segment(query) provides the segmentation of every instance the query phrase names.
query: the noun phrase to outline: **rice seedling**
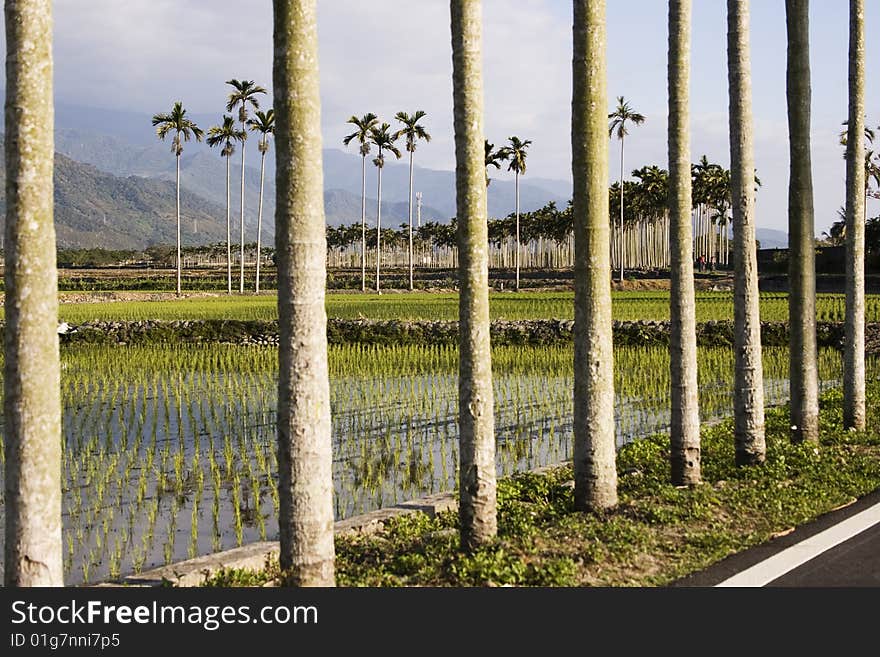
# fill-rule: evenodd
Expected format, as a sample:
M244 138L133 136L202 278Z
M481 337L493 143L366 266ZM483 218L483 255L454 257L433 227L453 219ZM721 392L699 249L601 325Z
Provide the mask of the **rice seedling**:
M59 313L62 321L78 324L88 321L195 320L204 319L277 320L277 299L273 296L229 298L219 295L199 299L61 304ZM373 297L341 293L327 295L328 317L355 319L455 320L458 315L458 294L419 293ZM490 293L490 312L493 319L573 319L573 292L522 291L517 293L501 292ZM666 291L629 291L612 293L614 318L619 320L668 319L669 299ZM696 296L696 316L698 321L732 319L732 292L699 292ZM761 315L764 320L783 321L788 317L787 294L777 292L766 292L761 294ZM843 321L844 305L842 294L817 294L817 317L823 321ZM877 322L880 317L880 295L866 295L866 319Z
M66 575L69 583L115 576L277 535L278 500L274 418L277 380L277 352L271 348L207 344L112 347L66 345L62 351L64 535ZM343 518L401 500L455 488L457 475L457 349L447 345L349 345L331 346L330 357L336 516ZM498 471L501 475L571 457L573 352L571 346L534 347L498 346L493 351ZM615 350L616 432L620 444L667 428L669 399L668 352L659 347L622 347ZM700 409L704 422L731 412L734 356L727 348L699 349ZM788 400L788 351L774 346L764 350L765 392L769 404ZM837 351L821 349L819 367L823 388L840 384L842 359ZM211 522L199 527L203 505L210 505ZM874 356L867 360L869 377L880 374ZM707 299L721 307L728 302L721 294ZM175 542L177 523L188 540ZM647 299L652 303L666 303L659 295ZM786 303L783 296L767 303Z

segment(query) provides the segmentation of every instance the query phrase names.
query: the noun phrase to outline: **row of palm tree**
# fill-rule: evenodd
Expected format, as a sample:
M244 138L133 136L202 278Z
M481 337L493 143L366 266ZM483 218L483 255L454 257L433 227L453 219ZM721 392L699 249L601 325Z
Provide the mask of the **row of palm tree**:
M252 80L229 79L226 83L234 88L228 95L226 111L233 113L237 107L240 127L235 126L235 116L223 114L222 123L208 128L206 142L211 147L221 146L220 154L226 161L227 290L228 294L232 294L232 280L230 184L230 163L236 144L241 144L240 235L240 268L239 293L244 293L245 242L245 146L249 130L259 134L258 148L261 154L260 184L257 235L257 253L261 243L265 158L269 148L269 137L275 130L275 113L271 108L264 112L259 110L258 94L265 94L266 90ZM200 143L205 132L188 118L181 102L176 101L170 113L159 113L153 116L152 123L160 140L173 133L172 150L176 157L177 223L177 295L181 294L180 190L180 157L183 151L183 142L193 138ZM257 258L255 292L259 294L260 272L260 262ZM248 115L248 105L255 111L253 119Z
M370 154L372 146L376 146L378 152L372 163L377 167L377 219L376 230L377 248L381 247L381 181L385 160L384 151L390 152L399 160L401 153L395 142L404 137L406 150L410 154L409 169L408 216L409 240L409 289L413 290L413 194L414 156L418 140L431 141L431 136L420 122L427 114L422 110L417 110L411 114L400 110L394 117L403 127L392 133L390 124L383 122L373 113L368 113L360 117L353 115L346 122L355 126L355 131L344 137L343 144L347 146L354 141L358 142L362 161L362 291L366 291L366 157ZM380 266L377 258L376 281L376 292L381 294L380 283Z
M670 177L667 170L654 165L632 171L633 180L624 181L627 201L624 212L620 212L620 185L617 181L609 188L609 200L612 217L623 217L623 231L618 229L616 219L612 220L612 262L642 269L666 268L670 263L669 253L667 200ZM730 198L730 171L718 164L710 163L704 154L698 163L691 164L693 232L693 260L703 256L706 263L713 261L720 265L727 265ZM573 235L573 217L570 203L564 208L558 208L555 202L550 202L543 207L529 212L516 212L502 218L488 220L488 242L498 248L508 240L513 244L512 268L521 263L523 246L536 243L529 266L536 266L535 256L542 259L546 250L569 245ZM427 222L411 233L410 246L414 242L421 249L455 249L453 218L451 242L449 225ZM328 249L348 252L359 242L369 250L377 249L377 239L363 241L361 226L343 225L328 228ZM380 241L395 261L400 249L405 247L406 235L391 228L382 228ZM494 150L494 145L486 141L486 151L502 161L508 157L505 148ZM561 266L571 266L570 258L547 258ZM524 167L524 150L519 159ZM401 231L407 231L405 223Z
M608 130L609 136L616 135L620 143L619 208L619 230L621 235L623 231L624 215L624 148L625 137L629 134L627 124L640 125L646 121L646 116L633 110L629 103L625 101L624 96L619 96L617 100L618 106L607 116L610 121ZM623 248L622 242L618 246L618 258L620 270L620 282L624 281Z

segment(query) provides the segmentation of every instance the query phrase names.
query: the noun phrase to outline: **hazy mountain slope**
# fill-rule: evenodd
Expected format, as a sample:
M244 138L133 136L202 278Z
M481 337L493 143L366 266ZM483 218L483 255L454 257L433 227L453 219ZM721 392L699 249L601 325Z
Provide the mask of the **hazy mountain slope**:
M157 140L148 114L86 108L56 103L56 149L73 158L118 175L131 174L153 177L165 177L174 169L168 145ZM435 208L444 221L456 214L454 172L421 168L417 150L414 191L422 191L424 206ZM353 148L349 153L333 146L323 152L325 190L345 190L360 199L361 185L361 159ZM534 210L552 200L564 206L570 197L571 183L538 178L529 173L520 179L520 201L522 211ZM408 193L408 164L405 156L402 160L387 159L383 177L383 199L393 202L406 201ZM191 141L185 145L183 171L187 169L187 157L198 170L184 176L184 185L204 196L214 184L203 179L207 173L201 166L199 157L209 154L219 161L220 157L205 146ZM514 181L494 179L488 190L488 210L491 217L502 217L514 211ZM255 136L251 134L246 153L248 167L257 173L246 173L246 201L253 197L256 208L257 185L251 182L259 177L259 158ZM266 187L267 199L274 199L274 158L271 150L267 162ZM221 120L219 112L216 116L192 114L193 120L205 130ZM208 200L224 204L223 169L221 164L209 177L219 176L221 183L220 197L211 195ZM367 186L370 194L375 198L376 168L368 161ZM240 155L233 156L232 177L240 179ZM340 216L340 210L328 206L327 217Z
M174 244L176 239L175 186L170 182L134 177L118 177L55 153L55 208L56 240L59 247L128 249L143 248L155 244ZM225 216L221 208L186 190L181 193L181 231L183 244L198 244L225 241ZM5 222L5 183L0 189L1 222Z

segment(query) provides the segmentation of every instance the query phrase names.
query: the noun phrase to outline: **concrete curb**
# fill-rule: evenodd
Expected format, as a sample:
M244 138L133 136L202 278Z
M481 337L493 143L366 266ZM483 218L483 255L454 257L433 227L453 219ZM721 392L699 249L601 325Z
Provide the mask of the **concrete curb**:
M121 586L156 587L168 585L180 587L191 587L200 585L208 577L225 568L258 570L264 567L267 561L279 555L279 544L276 540L249 544L240 547L179 562L124 577L121 581L107 582L98 586ZM445 492L409 501L335 522L335 535L372 534L382 530L389 519L403 515L419 512L426 513L432 517L444 511L457 509L458 503L457 496L451 492Z

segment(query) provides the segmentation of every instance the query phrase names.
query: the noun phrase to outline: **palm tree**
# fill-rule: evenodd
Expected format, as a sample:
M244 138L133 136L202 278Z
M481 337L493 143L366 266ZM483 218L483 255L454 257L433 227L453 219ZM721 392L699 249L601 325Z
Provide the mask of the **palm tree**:
M646 117L634 111L623 96L619 96L617 108L607 116L610 121L608 132L609 136L616 135L620 142L620 217L618 241L619 253L620 279L621 284L624 280L623 235L624 193L623 177L624 173L624 143L625 137L629 132L626 124L640 125L645 122Z
M519 177L526 173L526 150L532 142L528 140L521 141L518 136L510 136L508 145L504 147L502 159L509 159L508 171L515 171L515 206L516 224L515 281L516 291L520 290L520 210Z
M734 312L735 382L734 403L736 464L743 465L762 463L765 458L764 400L755 232L755 191L749 43L749 0L728 0L728 56L730 112L731 189L734 226Z
M484 139L484 159L486 170L486 186L490 186L491 180L488 174L488 167L493 166L497 169L500 169L501 163L502 161L506 161L508 155L506 151L503 147L495 150L495 145L489 142L488 139Z
M203 131L192 121L186 117L186 111L183 107L181 101L176 101L170 113L160 113L152 116L152 124L156 129L158 137L164 141L167 135L174 133L171 149L176 158L176 227L177 241L177 259L176 292L177 296L181 296L181 274L182 266L181 255L180 210L180 157L183 151L183 141L189 141L191 137L200 142L203 136Z
M343 140L344 145L349 145L354 139L360 143L360 153L362 157L362 240L361 244L362 268L362 292L366 292L366 164L366 158L372 148L369 140L371 130L376 126L378 119L374 113L369 113L360 118L354 115L349 118L347 122L356 126L356 131L348 135Z
M616 441L615 435L611 298L608 274L610 267L610 237L608 195L608 148L606 118L602 108L607 107L605 0L574 0L573 43L572 158L575 253L574 396L574 499L576 508L583 511L608 509L617 505Z
M691 223L692 196L689 133L689 88L691 0L669 0L668 93L669 97L668 142L669 175L668 198L671 268L670 316L671 442L671 477L673 485L693 485L701 481L701 455L697 368L697 353Z
M263 197L265 162L265 156L269 149L269 135L274 133L275 125L275 118L274 109L270 108L266 112L256 111L255 117L247 122L252 131L260 133L260 140L258 144L258 148L261 154L260 185L258 212L255 283L255 293L259 294L260 286L261 234L262 227Z
M409 289L413 291L413 252L412 211L413 185L413 158L416 147L417 139L423 139L428 143L432 137L418 122L427 115L425 111L419 110L410 115L402 111L397 113L394 118L405 126L393 134L394 141L404 136L406 140L406 150L410 153L409 172L409 186L408 203L409 225Z
M790 287L789 300L790 334L790 417L793 440L819 443L819 428L818 379L815 304L814 214L810 140L810 104L811 100L809 48L809 0L786 0L787 47L787 97L790 143L789 210L789 275Z
M279 317L278 448L280 565L290 583L302 586L334 586L335 564L331 424L325 305L326 258L326 227L324 210L316 0L274 0L273 84L276 115L276 250L278 261L278 307Z
M206 142L210 148L219 145L223 146L220 153L226 160L226 215L227 237L227 288L228 294L232 294L231 257L231 230L230 207L230 160L235 148L234 143L244 141L242 131L236 128L233 117L229 115L223 115L223 124L213 126L208 130Z
M374 126L370 129L370 142L377 147L378 151L377 157L372 161L378 170L377 212L376 273L376 293L381 295L380 288L381 241L381 190L382 170L384 166L384 149L395 155L398 160L401 156L401 151L394 145L395 135L389 132L391 126L387 123L383 122L380 127Z
M864 259L865 242L864 229L866 208L864 190L866 186L864 164L865 155L864 141L860 137L864 133L865 83L864 0L849 0L849 99L846 172L846 289L844 375L844 427L865 430L865 336Z
M871 182L880 186L880 166L873 149L868 146L873 145L876 135L876 131L869 126L864 125L864 137L865 141L864 152L864 168L865 186L864 197L866 208L867 206L867 198L873 195L871 192ZM840 134L840 143L844 148L844 160L848 156L846 148L848 140L848 119L842 122L842 125L846 127Z
M459 301L459 334L460 338L459 393L460 471L459 495L460 538L463 549L471 550L491 541L497 534L495 450L488 291L487 208L483 146L482 21L480 0L450 0L453 59L453 85L459 263L460 294Z
M244 294L244 231L245 185L245 150L247 134L246 125L248 118L247 107L249 103L255 110L260 108L257 94L265 94L266 90L261 86L255 84L253 80L244 80L230 79L225 83L232 86L234 90L229 95L226 110L232 112L238 106L238 117L241 124L241 130L245 137L241 144L242 159L241 168L241 178L240 201L241 205L240 222L240 293Z
M53 122L52 1L48 0L21 0L4 4L7 35L5 155L6 173L5 279L6 328L4 369L5 467L5 535L4 582L7 587L63 586L60 365L59 361L56 248L53 214Z

